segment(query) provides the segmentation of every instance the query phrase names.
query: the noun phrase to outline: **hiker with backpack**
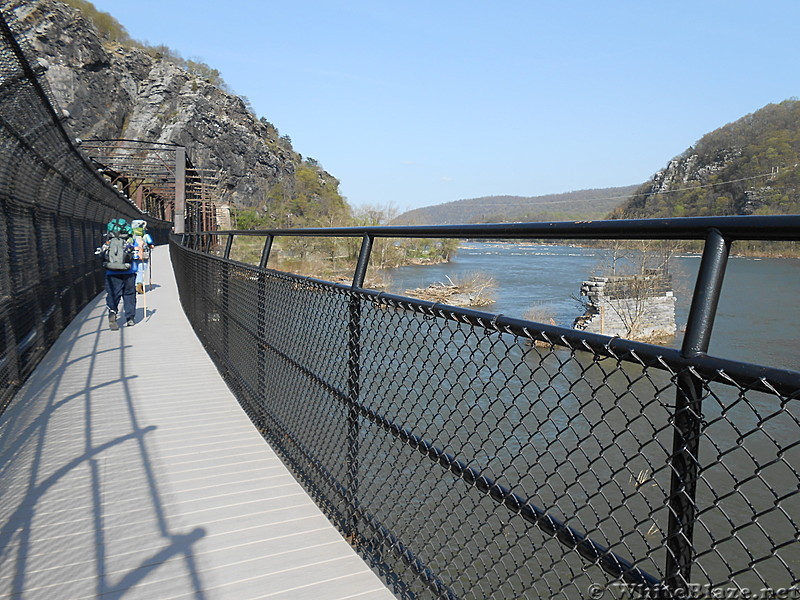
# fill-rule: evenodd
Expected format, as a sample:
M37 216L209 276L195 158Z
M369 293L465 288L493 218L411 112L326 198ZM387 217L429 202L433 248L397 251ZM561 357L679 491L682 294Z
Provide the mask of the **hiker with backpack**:
M127 326L135 325L136 297L135 283L137 268L134 258L135 248L133 237L133 230L126 220L122 218L111 219L107 226L107 239L97 252L103 255L103 265L106 269L105 279L106 299L109 327L113 330L120 329L117 320L119 303L121 298L123 303L124 318Z
M143 220L133 220L131 224L133 231L133 235L135 250L134 259L137 267L136 274L136 294L145 294L145 287L144 276L149 267L150 254L154 245L152 237L146 231L147 222Z

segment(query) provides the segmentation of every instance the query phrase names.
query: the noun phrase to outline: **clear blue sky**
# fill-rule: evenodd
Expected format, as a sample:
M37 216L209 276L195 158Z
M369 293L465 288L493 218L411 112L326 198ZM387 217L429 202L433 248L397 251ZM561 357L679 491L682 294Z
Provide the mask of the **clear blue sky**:
M769 104L800 96L799 0L572 1L374 0L224 0L95 0L96 7L113 15L135 39L155 45L165 44L186 58L198 58L217 69L235 93L248 97L255 111L291 138L296 152L316 159L341 182L341 191L352 205L393 205L400 210L487 195L537 195L642 183L705 134Z

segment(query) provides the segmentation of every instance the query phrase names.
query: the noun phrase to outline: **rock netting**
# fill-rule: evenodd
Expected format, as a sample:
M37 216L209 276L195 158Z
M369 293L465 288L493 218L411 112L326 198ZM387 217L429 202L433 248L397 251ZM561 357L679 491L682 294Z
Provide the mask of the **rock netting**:
M2 9L10 18L15 29L25 36L36 56L36 67L46 80L56 101L67 117L65 125L77 138L130 139L179 144L186 147L195 167L220 171L226 190L225 200L244 206L258 206L265 203L269 190L276 185L290 186L301 158L276 134L276 130L250 112L241 97L224 91L207 80L144 48L124 46L102 38L93 24L83 17L80 11L55 0L5 0Z

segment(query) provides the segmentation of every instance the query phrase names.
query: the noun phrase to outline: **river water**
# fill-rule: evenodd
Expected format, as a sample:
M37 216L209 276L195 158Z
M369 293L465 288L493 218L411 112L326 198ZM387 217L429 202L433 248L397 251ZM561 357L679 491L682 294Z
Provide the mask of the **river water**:
M520 318L532 308L551 315L558 325L568 327L583 312L577 300L581 282L596 274L608 263L608 253L602 249L555 245L496 243L465 243L451 262L437 265L409 266L386 271L390 280L389 292L402 294L407 290L477 271L488 273L497 280L496 302L478 310ZM800 259L783 259L732 257L727 267L721 300L714 326L709 355L800 371L800 338L797 327L798 315L797 303L800 298ZM674 257L670 264L676 296L676 319L679 332L669 345L679 348L700 260L700 255L689 254Z

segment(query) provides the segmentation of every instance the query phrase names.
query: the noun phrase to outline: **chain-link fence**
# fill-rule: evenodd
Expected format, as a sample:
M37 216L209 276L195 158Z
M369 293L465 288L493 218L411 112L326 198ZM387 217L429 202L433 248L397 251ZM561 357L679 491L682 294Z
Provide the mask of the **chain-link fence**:
M46 86L27 58L33 56L24 41L14 34L12 16L0 10L0 413L55 339L80 309L102 289L103 277L101 262L93 252L101 244L104 224L114 217L142 218L141 213L98 175L87 159L82 156L63 127ZM155 237L166 242L168 224L154 221L151 226Z
M467 598L624 597L630 593L652 597L693 597L721 590L793 589L800 581L800 447L800 373L708 357L703 351L728 253L717 229L696 227L690 236L709 238L682 351L363 290L364 253L352 287L264 269L273 236L268 233L260 268L227 259L233 236L220 235L217 257L210 237L185 236L171 247L183 305L197 333L257 427L284 458L337 527L402 598ZM748 223L761 234L776 220L759 221L715 220L725 234L747 237ZM626 225L599 225L573 229L573 233L609 238L623 231ZM659 236L655 223L640 222L628 234ZM773 236L797 239L797 217ZM677 237L675 220L662 230L665 237ZM385 235L414 234L395 227ZM498 236L499 229L487 228L483 237Z

